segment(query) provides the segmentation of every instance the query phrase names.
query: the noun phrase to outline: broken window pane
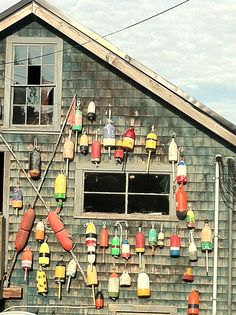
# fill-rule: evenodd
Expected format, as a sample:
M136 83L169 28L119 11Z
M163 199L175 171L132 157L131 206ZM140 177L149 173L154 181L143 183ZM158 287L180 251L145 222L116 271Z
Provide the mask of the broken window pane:
M27 106L27 117L26 124L33 125L39 124L39 107L33 106Z
M15 47L14 64L17 65L26 65L27 63L27 46L25 45L16 45Z
M44 105L53 105L54 103L54 88L50 87L42 87L41 90L41 104Z
M50 125L52 124L53 116L53 106L48 106L45 105L41 106L41 119L40 124L43 125Z
M39 105L40 101L40 88L38 87L28 87L27 90L27 104L38 105Z
M13 104L25 104L26 102L26 88L24 87L14 87L13 90Z
M22 106L13 106L13 123L16 124L25 124L25 108Z
M27 84L31 84L38 85L40 84L41 68L40 66L29 66L28 69L28 80Z

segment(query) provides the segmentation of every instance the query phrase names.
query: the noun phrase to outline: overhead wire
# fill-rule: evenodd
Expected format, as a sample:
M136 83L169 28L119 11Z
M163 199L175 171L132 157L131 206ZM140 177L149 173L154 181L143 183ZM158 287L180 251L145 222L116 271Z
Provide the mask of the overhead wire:
M90 39L86 41L83 43L77 45L73 45L74 48L80 47L85 45L90 42L95 40L95 41L100 38L106 38L113 35L121 32L125 30L129 29L133 27L141 24L145 22L155 18L161 15L173 10L182 5L190 1L191 0L186 0L166 9L151 16L134 23L114 31L98 37L94 39ZM38 58L47 56L66 51L66 49L61 49L54 52L40 55L31 58L29 59L32 60ZM4 65L11 64L15 63L15 61L7 61L9 62L4 62L0 63L0 66ZM18 62L21 62L26 61L30 58L24 58L25 59L18 60ZM68 50L72 48L70 47L69 47Z

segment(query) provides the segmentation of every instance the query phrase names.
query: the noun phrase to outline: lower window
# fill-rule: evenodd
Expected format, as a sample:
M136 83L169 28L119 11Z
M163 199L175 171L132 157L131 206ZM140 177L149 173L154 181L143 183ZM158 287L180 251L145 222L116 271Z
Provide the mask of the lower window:
M170 203L170 174L166 173L153 173L147 174L135 172L118 173L112 172L101 172L83 171L83 212L115 213L122 214L133 214L137 213L152 214L158 214L169 215Z

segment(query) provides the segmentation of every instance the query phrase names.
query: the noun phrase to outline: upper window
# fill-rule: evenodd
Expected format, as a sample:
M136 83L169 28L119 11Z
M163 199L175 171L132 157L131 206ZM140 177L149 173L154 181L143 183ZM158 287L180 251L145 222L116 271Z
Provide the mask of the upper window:
M10 87L10 99L11 107L9 111L9 126L30 126L34 127L45 126L55 126L58 121L58 108L57 104L60 104L59 100L61 85L61 74L60 41L51 38L46 40L37 39L40 43L35 40L27 38L27 43L24 43L23 38L13 38L9 43L11 52Z
M139 213L154 214L160 214L169 215L170 204L171 200L170 183L170 174L166 173L151 173L149 174L137 172L128 172L124 173L114 172L99 172L83 171L83 195L82 197L83 203L82 207L84 212L114 213L123 214L135 214Z

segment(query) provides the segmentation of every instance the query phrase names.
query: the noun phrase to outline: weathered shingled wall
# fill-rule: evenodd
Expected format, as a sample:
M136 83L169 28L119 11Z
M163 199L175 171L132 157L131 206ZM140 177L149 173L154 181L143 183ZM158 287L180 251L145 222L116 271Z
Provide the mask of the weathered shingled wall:
M220 154L224 157L235 156L234 152L223 145L211 134L183 115L171 109L170 105L164 103L121 74L88 53L82 47L73 47L73 43L64 39L63 70L63 112L66 113L72 98L76 92L81 101L84 116L83 123L89 134L90 145L95 131L100 124L104 125L106 118L105 114L108 104L112 104L112 117L117 128L117 139L127 128L133 118L137 138L134 152L129 155L128 163L144 164L148 158L145 149L145 137L152 125L156 126L160 146L152 164L168 164L167 149L172 134L176 133L178 146L183 148L188 168L188 181L186 191L195 211L196 219L195 241L198 248L198 261L192 264L195 277L194 284L201 294L200 314L211 315L212 299L213 252L209 256L209 276L205 270L205 256L200 249L200 234L205 217L210 220L210 225L213 229L214 215L214 159L216 154ZM188 296L193 284L182 283L181 276L189 264L188 257L188 232L185 227L185 223L174 220L164 221L165 246L162 250L158 249L153 258L147 244L145 255L145 270L150 277L152 294L150 298L141 301L136 294L136 283L138 272L138 257L135 253L134 238L139 224L138 220L129 222L129 238L131 245L132 255L127 265L132 279L131 288L121 288L120 297L115 303L177 306L179 314L186 314ZM54 270L62 252L67 263L71 256L62 250L51 230L47 231L49 245L51 250L51 264L46 270L48 279L49 292L46 298L37 295L35 278L38 265L38 253L39 245L34 239L35 225L28 242L34 253L34 268L29 274L29 285L24 285L20 254L10 282L15 285L22 285L24 290L22 301L6 301L6 307L14 305L86 305L92 303L91 289L85 287L81 276L78 271L76 279L72 281L70 294L67 294L63 284L62 301L57 300L57 286L54 282ZM87 267L84 224L87 220L74 218L75 165L77 161L89 161L89 156L85 157L78 154L70 165L70 176L68 182L68 197L60 214L69 232L76 236L78 243L75 252L85 272ZM228 263L228 211L221 199L220 204L220 229L218 269L218 290L217 315L227 315ZM42 189L42 196L53 210L56 206L54 195L54 182L59 170L63 168L62 149L64 138L63 138ZM4 134L26 169L28 168L28 155L36 135L22 134L19 129L19 134ZM114 302L108 300L107 293L108 276L112 269L113 263L109 248L107 249L106 264L101 263L102 259L101 250L98 246L97 264L98 278L105 297L105 304ZM44 171L51 154L58 135L37 134L37 138L42 152L42 169ZM14 35L23 36L57 36L54 32L37 23L33 22L19 31ZM177 222L179 224L181 240L181 258L174 259L169 256L169 239ZM11 258L20 217L16 217L13 209L9 205L9 263ZM17 181L18 169L17 163L11 157L10 174L10 187L5 190L9 198ZM24 193L24 201L32 202L35 193L21 173L21 187ZM87 105L93 99L97 106L97 120L92 125L86 118ZM46 218L47 212L39 200L35 208L37 215L36 222ZM234 284L236 279L236 226L234 221L233 262ZM146 221L144 216L143 229L147 237L152 222L159 228L161 221ZM107 223L110 239L114 234L114 220L107 219ZM124 270L124 261L120 257L116 262L118 274ZM107 154L104 150L99 168L109 163ZM87 314L107 314L107 307L101 310L89 310ZM4 61L5 49L5 40L0 45L0 58ZM233 305L236 309L236 286L233 285ZM99 235L103 220L95 220ZM55 310L55 314L65 314L68 310ZM0 99L3 82L0 75ZM75 314L84 314L83 310L72 311ZM44 310L39 309L39 314L44 314ZM47 309L47 314L52 313Z

